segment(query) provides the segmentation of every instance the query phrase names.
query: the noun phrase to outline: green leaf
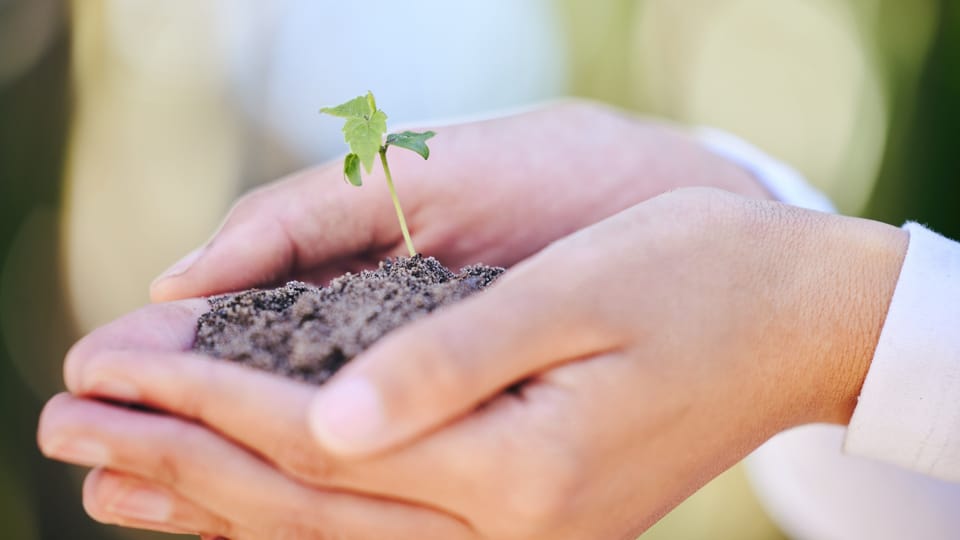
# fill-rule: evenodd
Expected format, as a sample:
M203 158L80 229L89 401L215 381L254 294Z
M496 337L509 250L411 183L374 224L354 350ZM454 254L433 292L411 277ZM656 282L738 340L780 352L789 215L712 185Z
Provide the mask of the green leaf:
M425 141L436 135L433 131L428 131L420 133L409 131L405 131L401 133L393 133L388 135L386 139L386 145L393 145L407 149L415 152L425 159L429 159L430 150Z
M383 143L383 136L386 132L386 122L387 116L381 111L375 111L367 118L348 118L342 130L346 141L350 147L351 152L357 155L360 162L368 173L371 171L373 163ZM363 98L365 103L367 98Z
M368 103L371 111L377 111L377 108L375 99L371 91L368 90L366 97Z
M343 118L367 118L376 110L371 107L371 100L367 97L371 95L369 93L368 96L359 96L335 107L323 107L319 112Z
M361 186L362 182L360 168L360 164L358 156L354 153L349 153L344 160L344 177L346 181L355 186Z

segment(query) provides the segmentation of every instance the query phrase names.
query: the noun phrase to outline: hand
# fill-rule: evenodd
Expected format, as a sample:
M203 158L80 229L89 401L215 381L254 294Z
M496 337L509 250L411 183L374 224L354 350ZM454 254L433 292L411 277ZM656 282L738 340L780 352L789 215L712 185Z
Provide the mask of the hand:
M756 198L767 194L749 174L701 147L697 142L672 127L634 119L602 106L581 102L569 102L510 117L436 129L438 135L430 141L433 152L428 162L409 152L390 152L391 166L417 248L453 267L479 262L508 266L531 255L552 241L657 194L684 186L713 186ZM375 264L385 256L405 253L398 225L379 169L361 190L343 183L340 160L252 192L237 203L221 229L208 244L184 259L153 284L150 292L156 302L218 293L290 279L321 282L347 271Z
M313 404L312 422L315 433L326 448L344 456L374 453L401 444L470 409L490 395L557 366L612 352L627 356L645 375L633 383L643 405L667 389L683 394L666 399L702 407L703 437L720 436L726 423L758 438L744 448L751 448L785 427L816 421L847 423L872 356L906 249L906 232L874 222L807 211L775 203L752 201L712 190L692 189L666 194L568 237L508 272L492 290L390 334L338 373Z
M504 276L493 288L386 337L319 390L244 368L179 352L188 345L201 303L155 305L92 334L73 349L64 370L71 396L55 397L42 416L39 441L46 454L72 462L103 467L88 479L84 503L98 519L140 526L245 538L631 538L693 491L778 430L809 421L845 422L870 358L905 248L903 233L891 227L743 199L711 190L689 190L658 197L557 243ZM124 514L126 498L135 488L161 494L159 512ZM139 403L177 415L169 416L126 410L91 400L95 397ZM308 423L322 445L309 439Z
M434 449L344 468L317 449L306 426L306 410L316 387L186 352L193 339L198 316L208 308L205 300L189 300L146 307L93 332L72 348L64 365L65 380L71 393L53 397L42 412L38 433L39 445L46 455L72 463L94 467L84 483L83 498L88 514L103 522L167 532L200 534L206 538L227 537L233 540L331 538L474 538L460 517L416 500L423 479L456 466L457 455L449 452L441 462L433 458ZM139 407L120 407L119 402Z

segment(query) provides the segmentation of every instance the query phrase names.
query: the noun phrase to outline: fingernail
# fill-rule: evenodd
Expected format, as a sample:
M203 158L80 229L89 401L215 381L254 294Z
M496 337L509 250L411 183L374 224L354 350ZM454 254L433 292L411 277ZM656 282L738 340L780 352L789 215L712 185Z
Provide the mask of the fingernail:
M109 460L109 451L106 446L99 442L91 439L76 438L65 440L52 446L50 453L51 456L63 461L78 465L93 466L102 466L108 464Z
M310 415L310 426L314 436L323 447L336 454L352 454L361 453L371 448L382 434L385 422L382 400L375 387L366 379L357 377L333 382L331 387L321 390L312 405Z
M172 515L173 505L172 500L165 493L145 488L137 488L124 493L106 506L106 510L110 513L128 518L150 522L159 523L168 521Z
M131 403L139 401L141 396L137 387L126 381L111 379L94 380L89 386L87 391L99 397L110 399L121 402Z
M188 271L193 264L198 260L205 250L206 246L201 246L191 252L175 263L156 278L153 283L156 283L162 280L178 276Z

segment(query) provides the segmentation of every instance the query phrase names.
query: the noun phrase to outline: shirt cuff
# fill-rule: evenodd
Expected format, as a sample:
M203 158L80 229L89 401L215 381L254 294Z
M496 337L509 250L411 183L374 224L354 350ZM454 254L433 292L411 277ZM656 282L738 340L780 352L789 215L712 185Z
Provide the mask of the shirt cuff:
M873 359L847 431L844 448L847 453L877 459L949 481L960 481L960 245L915 223L909 223L904 226L911 236L904 262Z

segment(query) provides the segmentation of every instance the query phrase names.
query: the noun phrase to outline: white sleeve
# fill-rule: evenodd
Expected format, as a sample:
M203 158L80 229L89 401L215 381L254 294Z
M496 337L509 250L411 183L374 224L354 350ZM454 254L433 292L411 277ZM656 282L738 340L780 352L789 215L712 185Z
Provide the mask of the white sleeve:
M960 539L960 484L940 479L960 480L960 246L913 223L906 226L911 238L904 264L874 358L849 428L832 425L806 425L774 436L746 459L747 473L762 505L791 538L810 540L840 540L858 538L877 540L900 540L904 538ZM826 197L807 184L799 174L736 137L716 130L703 129L698 133L705 147L748 170L777 199L792 205L828 212L835 210Z
M949 481L960 482L960 245L915 223L903 226L910 234L909 246L873 359L847 432L844 448L848 453L877 459Z

